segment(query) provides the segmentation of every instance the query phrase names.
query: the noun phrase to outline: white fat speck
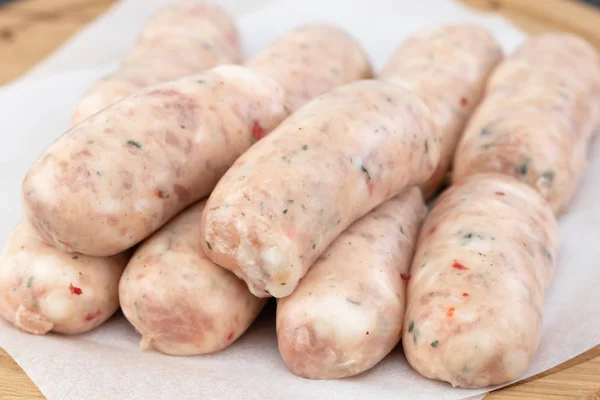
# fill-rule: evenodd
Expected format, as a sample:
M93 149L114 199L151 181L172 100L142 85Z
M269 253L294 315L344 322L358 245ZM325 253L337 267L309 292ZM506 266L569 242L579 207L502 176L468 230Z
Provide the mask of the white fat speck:
M312 321L315 332L319 337L328 337L333 340L338 340L342 341L346 344L359 343L364 339L366 331L373 330L376 325L375 319L377 314L362 305L352 304L346 300L346 296L341 294L338 296L329 296L325 297L319 302L318 306L312 307L306 310L308 320Z
M118 213L120 209L121 205L121 200L115 199L111 197L106 197L99 202L96 210L101 214L109 214Z
M462 311L455 316L457 320L458 320L462 323L471 323L477 320L478 316L476 312L467 311L466 309L462 309Z
M44 316L55 324L63 321L69 318L72 314L72 303L68 297L70 294L67 287L63 288L57 288L47 296L39 299L39 305L41 312Z
M521 350L513 350L505 353L502 358L504 366L507 372L508 376L516 377L522 374L529 364L530 357L525 351Z
M60 257L54 256L36 256L29 259L33 262L31 266L31 275L35 275L36 283L43 283L51 288L61 282L63 272L66 272L70 274L71 270L61 259Z
M227 80L233 79L246 80L250 83L255 85L260 82L259 75L247 68L241 66L233 65L224 65L216 67L211 71L218 72L219 76L229 79Z
M239 245L236 250L236 259L239 264L245 266L252 265L256 264L255 258L256 250L252 242L248 240L247 236L241 236Z
M264 264L268 265L270 270L273 269L277 269L283 263L283 257L277 247L271 247L261 252L261 259L263 260Z
M345 367L355 364L356 360L348 360L348 361L338 364L339 367Z
M524 285L522 280L517 276L507 277L505 283L507 290L511 293L516 296L521 296L526 297L528 291L526 286Z
M257 250L252 242L248 239L247 234L248 230L246 225L243 221L238 219L235 223L236 230L240 236L240 240L239 244L235 250L235 256L238 264L247 267L256 265ZM244 268L244 275L251 280L260 280L262 276L260 268ZM242 278L244 277L239 275L237 276Z
M31 175L31 182L30 187L35 189L34 190L41 195L40 196L44 201L50 204L56 204L58 201L58 192L54 186L55 180L45 178L48 176L57 176L56 168L54 163L48 162L44 167L44 174L35 174Z
M488 252L492 250L492 247L489 239L485 238L486 239L477 239L471 240L466 244L466 248L470 250L475 252L479 252L483 253Z
M240 235L246 236L248 232L247 226L246 225L242 220L238 219L235 221L235 225L236 229Z
M151 206L150 202L148 200L144 199L140 199L140 200L135 201L135 210L141 213L142 212L143 212Z

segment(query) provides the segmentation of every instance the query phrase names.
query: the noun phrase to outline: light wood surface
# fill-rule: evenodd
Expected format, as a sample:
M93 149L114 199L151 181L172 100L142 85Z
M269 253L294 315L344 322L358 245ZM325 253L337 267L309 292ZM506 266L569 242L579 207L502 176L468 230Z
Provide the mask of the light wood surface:
M0 8L0 85L19 76L48 55L79 29L108 8L116 0L22 0ZM500 13L524 30L535 33L552 30L567 30L583 36L600 49L600 11L574 0L464 0L463 2L479 10ZM600 345L580 356L525 381L491 393L485 398L491 400L544 399L600 399ZM7 353L0 349L0 400L36 400L45 398L29 378Z

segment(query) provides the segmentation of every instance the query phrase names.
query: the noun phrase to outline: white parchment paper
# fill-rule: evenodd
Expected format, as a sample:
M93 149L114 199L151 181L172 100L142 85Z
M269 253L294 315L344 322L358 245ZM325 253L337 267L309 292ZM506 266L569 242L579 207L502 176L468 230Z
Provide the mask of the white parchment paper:
M138 350L138 335L120 313L97 330L75 337L52 335L37 337L20 332L5 322L0 322L0 344L21 366L50 400L137 399L263 399L378 399L459 399L487 391L454 389L449 385L424 379L410 369L399 347L373 370L354 378L332 381L311 381L296 377L287 371L277 352L272 304L247 334L227 349L214 355L191 357L174 357ZM110 70L127 51L145 18L169 0L124 0L69 41L53 55L20 79L0 89L0 242L4 241L20 217L20 181L38 154L64 131L79 97L91 82ZM307 22L326 21L336 23L348 30L366 47L376 68L380 68L388 56L403 39L417 29L452 22L477 22L487 27L509 52L526 36L501 18L477 13L449 0L368 0L346 1L320 0L220 0L237 18L248 57L279 35ZM600 232L600 153L596 150L569 214L561 219L561 252L554 282L547 295L542 341L535 359L525 376L531 376L569 359L600 343L600 246L595 238Z

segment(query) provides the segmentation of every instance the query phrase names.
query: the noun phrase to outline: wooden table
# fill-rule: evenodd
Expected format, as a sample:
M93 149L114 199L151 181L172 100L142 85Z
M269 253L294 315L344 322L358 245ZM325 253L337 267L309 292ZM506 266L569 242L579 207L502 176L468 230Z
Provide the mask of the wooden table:
M0 8L0 84L10 81L47 56L75 32L109 7L116 0L23 0ZM574 32L586 38L600 49L600 11L575 1L563 0L463 0L474 8L502 14L524 30L534 33L552 30L566 30ZM519 399L600 399L600 345L578 357L518 384L494 392L487 396L488 400ZM45 399L35 385L10 356L0 349L0 399L25 400Z

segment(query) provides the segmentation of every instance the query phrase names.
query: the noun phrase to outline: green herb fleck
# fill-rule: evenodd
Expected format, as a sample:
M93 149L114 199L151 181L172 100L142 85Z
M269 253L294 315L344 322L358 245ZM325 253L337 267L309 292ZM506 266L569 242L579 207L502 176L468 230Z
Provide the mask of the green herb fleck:
M78 256L73 256L72 258L73 260L77 260L78 258Z
M368 180L371 180L371 177L368 171L363 164L362 166L361 164L361 171L364 173L366 173Z
M528 167L529 161L524 161L519 168L519 171L520 175L527 175L529 167L529 165Z
M439 342L440 341L436 340L430 343L430 345L431 347L436 348L438 346Z
M284 209L283 212L284 216L286 213L287 215L288 209Z
M554 178L554 172L550 170L542 173L542 177L548 181L550 181L551 182Z
M408 331L408 332L412 332L414 329L414 320L411 320L409 324Z
M283 282L279 285L284 286L287 284L284 282Z
M425 153L427 154L429 149L428 142L428 140L426 140L424 145L425 149Z
M181 125L182 130L183 129L186 129L185 125Z
M484 128L480 131L480 135L482 136L486 136L490 134L490 130L486 129L488 128Z
M312 246L312 249L315 249L316 248L316 244L315 242Z
M362 304L358 301L350 298L346 298L347 302L348 302L355 305L359 305Z
M80 277L84 275L83 274L82 272L79 272L79 275Z
M137 148L140 149L142 148L141 144L137 142L132 140L128 140L127 143L129 145Z
M32 283L33 283L34 277L32 276L31 275L27 281L26 285L28 288L31 287Z
M212 248L211 244L207 241L206 240L206 244L208 248L208 249L212 251Z
M479 233L472 232L468 232L464 234L463 234L462 238L465 239L474 239L472 238L479 239L484 239L484 235L483 235Z
M307 146L306 144L302 146L302 150L304 151L308 150L308 144Z

